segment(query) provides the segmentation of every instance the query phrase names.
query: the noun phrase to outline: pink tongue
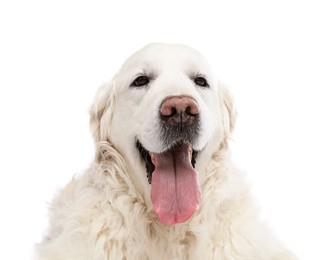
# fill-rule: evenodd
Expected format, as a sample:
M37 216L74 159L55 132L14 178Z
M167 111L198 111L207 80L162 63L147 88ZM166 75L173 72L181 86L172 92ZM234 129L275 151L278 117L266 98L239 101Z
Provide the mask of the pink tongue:
M162 223L167 225L185 222L190 218L198 208L200 199L200 189L198 185L196 176L197 174L191 164L189 153L190 149L189 145L181 145L183 146L178 146L171 151L163 154L155 154L153 160L156 168L152 176L152 184L151 197L153 205L153 208L159 219Z

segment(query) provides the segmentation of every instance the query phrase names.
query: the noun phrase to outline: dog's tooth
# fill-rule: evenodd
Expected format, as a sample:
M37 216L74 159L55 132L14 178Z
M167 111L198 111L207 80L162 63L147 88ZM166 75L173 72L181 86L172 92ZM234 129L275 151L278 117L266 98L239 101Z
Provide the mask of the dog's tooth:
M192 157L193 150L191 146L189 146L188 149L188 154L189 158L193 158Z
M155 153L149 152L149 154L151 158L152 163L155 164L156 164L157 155Z

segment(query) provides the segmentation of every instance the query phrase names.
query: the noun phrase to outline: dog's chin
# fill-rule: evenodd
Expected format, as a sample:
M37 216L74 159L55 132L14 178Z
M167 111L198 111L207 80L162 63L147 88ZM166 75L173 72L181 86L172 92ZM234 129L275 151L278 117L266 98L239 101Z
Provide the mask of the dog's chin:
M148 183L151 184L152 176L152 175L156 168L158 154L147 150L138 139L136 142L137 151L138 150L141 157L145 164L147 175ZM180 141L170 146L170 147L160 154L173 154L176 152L182 152L182 150L185 155L187 155L187 159L191 164L193 168L195 168L196 160L196 158L199 152L193 149L192 144L189 143L184 141Z

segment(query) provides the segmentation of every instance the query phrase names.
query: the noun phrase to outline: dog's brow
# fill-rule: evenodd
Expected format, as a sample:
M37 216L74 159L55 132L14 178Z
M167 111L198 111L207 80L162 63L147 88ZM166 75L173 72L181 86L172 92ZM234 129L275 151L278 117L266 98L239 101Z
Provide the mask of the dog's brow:
M139 69L139 70L137 74L136 73L135 77L140 76L146 76L150 78L151 79L157 78L156 77L157 73L154 71L152 67L147 64L143 66Z
M197 77L202 77L206 79L208 79L208 76L206 74L199 71L192 71L189 73L189 77L192 79L195 79Z

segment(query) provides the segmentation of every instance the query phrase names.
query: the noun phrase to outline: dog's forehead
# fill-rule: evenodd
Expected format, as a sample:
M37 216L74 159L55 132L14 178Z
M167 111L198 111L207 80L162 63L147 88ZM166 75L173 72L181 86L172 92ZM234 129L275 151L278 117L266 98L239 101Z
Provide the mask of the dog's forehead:
M133 68L149 67L154 69L155 68L159 69L163 67L172 68L186 69L195 71L195 70L199 71L206 72L210 70L209 65L205 58L196 50L188 46L179 44L159 44L150 44L141 49L131 56L125 63L123 67L128 69Z

